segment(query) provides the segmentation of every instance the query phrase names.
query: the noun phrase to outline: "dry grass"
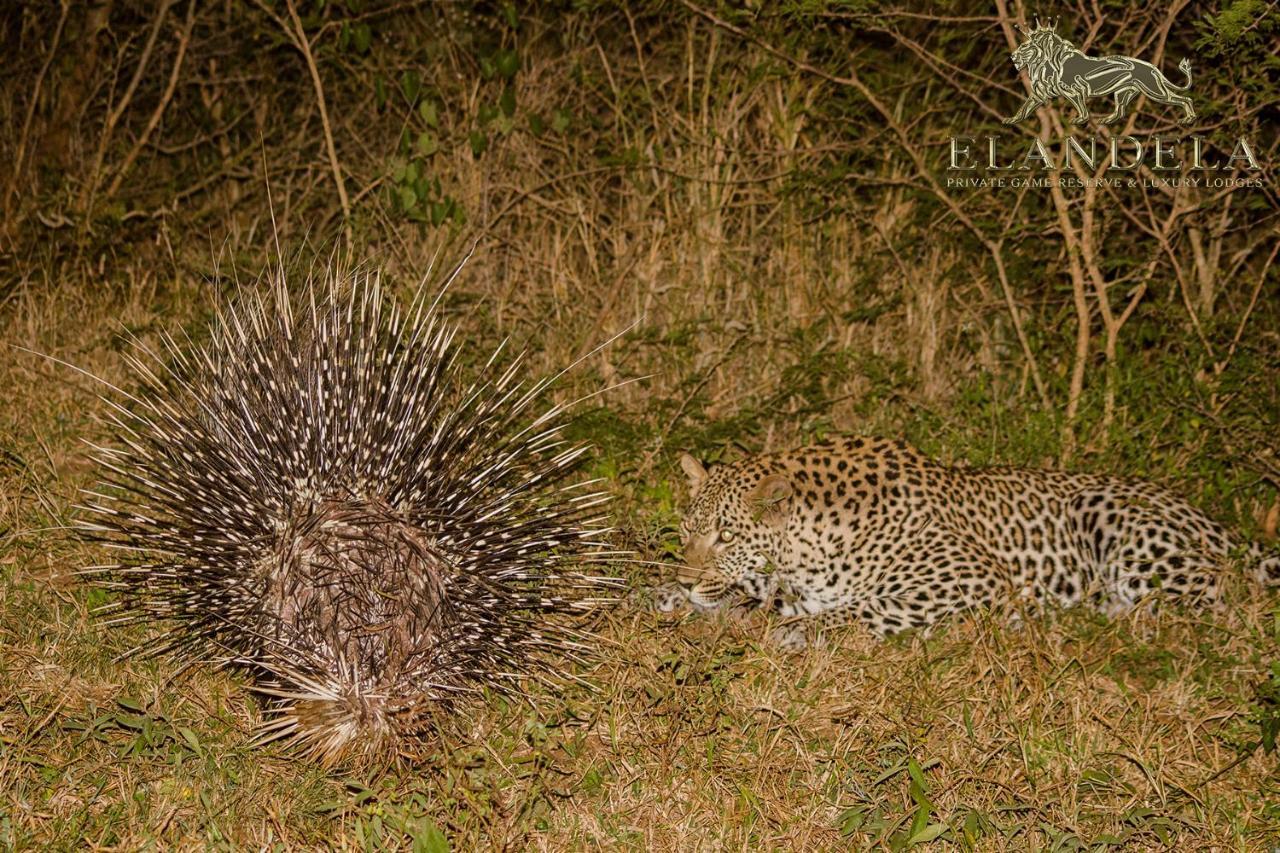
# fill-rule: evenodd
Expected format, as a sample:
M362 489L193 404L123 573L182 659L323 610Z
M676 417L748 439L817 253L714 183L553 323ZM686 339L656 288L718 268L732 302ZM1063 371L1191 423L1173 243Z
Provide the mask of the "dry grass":
M639 849L812 849L904 843L913 833L938 834L980 849L1070 848L1076 844L1259 849L1280 827L1275 759L1257 749L1255 688L1280 656L1280 610L1256 589L1235 584L1229 609L1211 614L1167 612L1111 622L1083 613L1066 613L1012 630L985 619L954 623L933 637L910 636L882 644L851 628L825 647L790 657L760 643L765 626L694 619L678 625L626 604L601 624L603 664L583 674L597 689L535 690L536 706L481 707L428 765L364 780L324 774L275 749L252 751L245 744L261 712L236 678L158 661L113 662L130 636L100 632L88 610L104 597L71 576L97 556L50 527L67 523L76 485L88 482L79 439L94 435L92 385L70 370L18 352L0 373L4 440L0 612L3 635L0 728L0 837L7 846L308 846L395 847L414 837L428 850L438 828L458 850L482 845L558 849L629 846ZM143 331L174 316L198 323L201 301L141 273L114 289L56 288L41 298L26 294L8 313L3 338L116 378L120 369L111 340L117 322ZM667 450L648 463L614 457L605 446L601 461L626 471L616 479L625 531L646 558L661 558L674 508ZM657 571L635 569L637 586Z

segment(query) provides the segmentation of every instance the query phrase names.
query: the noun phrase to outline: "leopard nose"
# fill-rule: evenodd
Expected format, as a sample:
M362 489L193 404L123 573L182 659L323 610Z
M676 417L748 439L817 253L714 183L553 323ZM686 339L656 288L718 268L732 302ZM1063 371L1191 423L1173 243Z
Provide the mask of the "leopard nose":
M706 561L706 554L704 549L690 542L684 549L684 561L677 570L677 578L680 583L690 587L701 579Z

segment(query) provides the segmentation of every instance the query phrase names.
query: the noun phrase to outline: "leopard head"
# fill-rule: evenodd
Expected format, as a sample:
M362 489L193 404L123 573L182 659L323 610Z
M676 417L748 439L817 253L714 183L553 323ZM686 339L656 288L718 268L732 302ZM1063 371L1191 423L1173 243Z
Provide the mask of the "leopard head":
M778 582L772 571L773 556L778 554L792 506L794 487L786 474L755 463L711 466L710 471L691 455L683 454L680 461L690 485L691 503L680 525L685 563L678 572L678 581L688 588L691 604L701 609L716 609L738 595L768 603L777 590Z

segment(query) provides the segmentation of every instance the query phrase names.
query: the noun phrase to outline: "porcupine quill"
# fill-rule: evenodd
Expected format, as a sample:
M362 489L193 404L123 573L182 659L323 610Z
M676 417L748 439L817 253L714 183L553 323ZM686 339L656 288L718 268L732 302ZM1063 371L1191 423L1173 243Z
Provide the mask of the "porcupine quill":
M382 755L417 755L459 701L486 688L519 695L526 676L559 672L591 644L577 626L612 581L585 569L613 558L599 484L573 478L587 449L561 437L567 405L536 408L554 378L527 382L518 357L500 369L501 346L472 379L459 363L458 332L420 292L406 310L389 301L376 274L326 273L309 279L297 304L291 301L282 272L266 288L220 306L207 342L197 346L163 334L158 354L132 336L125 359L139 390L119 401L104 394L114 446L93 446L103 479L88 495L80 531L121 555L117 562L88 570L120 593L117 622L164 626L134 652L174 654L186 660L213 659L250 670L271 711L258 741L286 739L325 765Z

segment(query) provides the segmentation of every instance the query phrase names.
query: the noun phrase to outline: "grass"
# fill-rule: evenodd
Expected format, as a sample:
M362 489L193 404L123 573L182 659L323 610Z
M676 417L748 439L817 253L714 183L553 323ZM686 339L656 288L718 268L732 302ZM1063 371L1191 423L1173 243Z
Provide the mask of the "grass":
M600 626L603 662L580 673L587 684L555 693L534 685L531 704L494 701L476 707L424 765L366 777L322 773L276 747L254 750L246 744L262 712L240 677L160 660L116 660L137 634L106 631L90 614L107 597L72 574L98 556L56 529L72 517L76 487L89 481L80 440L97 434L92 386L72 370L17 352L0 374L4 398L0 560L0 845L12 848L138 847L440 849L474 848L807 849L952 843L966 849L1204 846L1257 850L1280 831L1280 786L1275 757L1258 748L1280 684L1280 606L1241 580L1230 584L1229 605L1212 613L1165 611L1113 621L1081 611L1055 614L1013 630L986 617L954 621L932 636L908 635L881 644L853 627L823 646L790 657L765 644L761 618L741 624L700 617L675 623L629 603L607 613ZM701 404L696 381L688 378L584 412L573 429L599 445L593 472L614 482L623 538L649 560L671 559L683 489L674 465L675 448L688 446L711 456L827 431L811 419L820 406L797 406L769 426L758 413L779 402L773 387L741 411L714 418ZM121 374L112 331L119 322L143 333L174 317L198 326L206 308L200 290L140 277L96 292L70 287L26 299L8 313L6 340L59 356L115 379ZM912 398L907 379L873 365L856 375L892 402L866 411L870 428L911 435L939 455L959 460L1028 462L1046 454L1029 413L991 414L990 388L969 387L944 409ZM653 341L640 334L621 343L619 359L657 358L698 341L677 331ZM659 570L634 568L629 579L638 587L654 581ZM820 375L806 394L829 394Z

